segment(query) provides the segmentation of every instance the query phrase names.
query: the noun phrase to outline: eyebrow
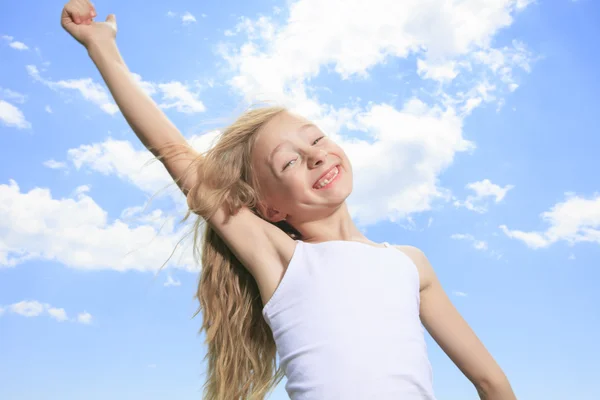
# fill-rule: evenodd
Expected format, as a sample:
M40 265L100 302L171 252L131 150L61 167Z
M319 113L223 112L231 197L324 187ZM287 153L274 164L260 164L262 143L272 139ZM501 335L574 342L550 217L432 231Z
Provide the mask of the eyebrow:
M271 163L276 152L280 150L280 148L284 146L286 144L290 142L288 141L284 141L275 147L271 152L268 157L268 162ZM311 123L306 123L299 128L296 133L301 133L307 129L313 127L315 127L315 124Z

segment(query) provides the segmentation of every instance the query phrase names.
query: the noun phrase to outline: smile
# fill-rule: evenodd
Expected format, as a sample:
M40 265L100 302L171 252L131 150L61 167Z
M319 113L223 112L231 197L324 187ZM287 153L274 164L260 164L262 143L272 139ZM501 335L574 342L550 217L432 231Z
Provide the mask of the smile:
M314 189L322 189L331 184L338 176L340 171L337 165L333 167L322 176L321 177L313 186Z

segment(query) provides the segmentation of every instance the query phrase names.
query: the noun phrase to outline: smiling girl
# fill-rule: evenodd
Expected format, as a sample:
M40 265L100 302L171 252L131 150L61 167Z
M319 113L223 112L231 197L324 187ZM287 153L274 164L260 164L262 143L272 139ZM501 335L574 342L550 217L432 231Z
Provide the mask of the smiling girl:
M434 399L431 369L427 354L423 326L475 386L482 399L505 400L516 399L510 385L501 369L452 305L425 255L418 248L371 242L353 223L346 202L353 188L352 166L344 151L311 122L280 107L259 108L246 112L224 131L215 146L205 154L196 153L156 104L139 88L120 55L116 43L116 20L112 14L103 22L93 22L97 12L88 0L71 0L62 12L62 26L86 48L130 126L144 145L159 158L187 198L190 211L198 215L197 229L207 221L202 240L202 270L198 294L208 348L208 377L204 392L207 399L263 399L285 373L287 391L291 399L394 399L399 400Z

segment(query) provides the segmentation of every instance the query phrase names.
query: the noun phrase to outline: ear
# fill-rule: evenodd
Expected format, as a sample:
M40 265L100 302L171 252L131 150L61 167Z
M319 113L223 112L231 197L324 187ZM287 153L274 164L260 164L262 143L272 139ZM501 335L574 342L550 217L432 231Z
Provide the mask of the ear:
M264 218L273 223L279 222L286 219L286 214L279 211L261 202L258 206L259 211Z

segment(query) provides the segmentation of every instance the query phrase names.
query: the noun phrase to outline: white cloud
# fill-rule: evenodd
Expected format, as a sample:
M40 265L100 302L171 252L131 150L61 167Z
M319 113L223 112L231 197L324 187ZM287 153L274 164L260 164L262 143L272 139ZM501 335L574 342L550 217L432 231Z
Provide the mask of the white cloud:
M111 115L116 114L119 110L116 104L112 101L108 92L104 87L104 86L95 82L91 78L87 78L53 81L42 78L40 73L37 67L33 65L27 65L26 68L30 76L34 79L42 83L52 89L57 91L66 90L73 90L77 91L82 95L84 99L100 107L105 112Z
M27 71L30 76L36 80L42 80L40 73L38 69L35 65L27 65L26 68Z
M156 364L148 364L148 365L147 367L151 369L152 369L156 368Z
M181 17L181 19L184 25L197 22L195 16L193 15L189 12L185 12Z
M47 106L46 104L45 109L46 112L52 114L50 113L54 113L53 112L52 108L48 105Z
M424 78L431 79L438 81L452 81L458 74L456 61L450 61L434 64L429 63L421 59L417 60L417 70L420 76Z
M10 103L0 99L0 122L6 126L11 127L15 127L19 129L26 129L31 128L31 123L27 121L22 111L18 108Z
M68 150L68 158L77 169L86 168L107 175L113 175L130 182L148 194L154 194L172 184L172 180L164 167L150 152L145 149L136 150L131 142L108 138L105 142L82 146Z
M357 0L346 2L340 7L339 1L301 0L291 3L288 18L285 25L278 27L266 17L260 17L255 21L242 21L250 28L260 27L261 32L275 31L272 42L265 45L267 51L261 51L260 45L250 42L245 44L237 51L229 52L226 48L224 54L241 73L231 83L246 94L253 95L268 88L282 90L286 83L296 80L304 80L318 74L321 67L329 65L344 78L354 75L366 75L371 67L393 57L404 58L413 53L422 53L426 65L439 65L441 60L450 62L457 57L473 54L473 50L490 48L489 44L493 36L498 30L511 24L516 5L514 0L495 0L492 5L488 0L475 0L467 2L449 2L442 0L431 0L427 2L398 2L390 0L376 0L368 2ZM330 15L336 15L336 24L331 23ZM250 29L250 39L256 38L253 34L256 29Z
M165 83L157 83L148 81L144 81L140 75L133 73L134 78L140 86L150 97L160 93L162 101L159 101L159 106L165 109L175 108L178 112L187 113L194 113L203 112L207 109L198 97L198 93L194 93L191 88L187 85L178 81L172 81Z
M27 50L30 48L25 44L23 43L18 41L14 41L9 44L10 47L14 49L21 50Z
M509 229L506 225L501 225L500 228L508 237L522 241L529 247L534 249L547 247L557 242L562 241L572 244L583 242L600 243L600 195L597 194L590 198L586 198L580 197L571 193L567 193L565 201L556 204L548 211L541 214L541 218L550 226L544 231L525 231Z
M181 284L181 282L179 280L175 279L173 279L171 275L168 275L167 278L166 282L165 280L164 286L168 287L171 286L180 286Z
M196 17L192 14L187 11L182 14L181 15L181 20L184 26L185 25L189 25L189 24L197 22ZM178 14L178 13L172 11L168 11L166 15L168 17L173 18L179 15ZM207 14L204 14L200 15L204 18L206 18Z
M492 52L491 41L498 31L512 24L515 13L527 4L511 0L449 2L442 0L399 2L390 0L350 1L297 0L289 4L287 20L280 23L266 15L254 19L242 18L234 28L226 31L225 36L246 35L241 46L223 42L218 49L233 74L228 84L250 104L263 100L280 103L313 120L345 148L355 167L357 187L349 200L353 216L361 223L372 223L382 219L400 219L411 213L429 210L435 201L450 199L448 191L438 185L440 173L452 163L457 154L475 147L462 136L463 119L478 106L500 100L502 93L509 90L515 67L527 71L528 55L519 42L498 50L505 58L492 64L483 56ZM321 103L310 81L324 70L337 74L349 86L353 80L367 78L371 69L394 58L408 58L416 55L415 70L421 77L452 82L452 86L432 95L409 98L400 108L384 103L369 103L340 108ZM356 132L352 139L340 134L349 130ZM335 15L336 23L331 23L331 15ZM460 85L454 81L467 82Z
M14 40L14 37L6 35L3 35L2 38L6 41L7 41L9 46L14 49L22 51L24 50L28 50L29 48L27 45L22 42Z
M450 165L456 152L468 150L473 145L462 137L462 120L451 110L444 110L436 107L431 108L419 100L413 99L400 110L386 104L377 104L355 115L355 128L367 132L371 136L371 140L349 140L342 138L336 139L344 147L352 162L354 169L355 190L348 201L354 217L362 224L369 224L385 218L396 220L404 218L409 214L429 210L435 201L446 199L447 191L437 185L439 173Z
M45 310L45 306L41 303L36 301L22 301L8 306L9 311L13 313L21 315L27 317L35 317L39 316L43 314Z
M75 191L74 197L62 198L54 198L48 189L34 188L24 193L12 179L8 185L0 185L0 266L12 267L32 259L57 261L70 268L94 270L100 269L154 271L158 270L176 248L174 255L169 261L170 265L189 270L196 270L191 250L185 241L178 248L178 243L189 230L189 226L176 229L176 218L159 214L159 218L151 223L126 223L118 219L110 221L106 211L101 208L85 191L82 187Z
M79 313L77 316L77 322L88 325L92 323L92 319L93 319L92 315L87 312L82 312L84 313Z
M475 239L471 234L454 234L450 237L455 240L463 240L467 241L471 243L475 249L484 251L488 249L488 245L487 242L480 240Z
M184 113L196 113L205 111L205 105L198 99L198 95L190 91L189 87L177 81L172 81L170 82L157 84L157 87L161 90L163 102L159 104L162 108L167 109L174 108L178 111Z
M162 163L155 159L153 155L145 149L135 149L131 142L109 138L103 142L86 145L68 150L68 157L76 169L86 168L107 175L114 175L132 184L148 194L153 195L167 188L175 201L185 205L185 199L179 190L173 183L172 179L167 172ZM200 152L204 152L212 146L219 135L219 131L213 131L203 135L193 136L187 139L191 146Z
M485 180L470 183L466 185L466 188L475 192L475 194L467 196L465 201L454 200L454 205L457 207L464 207L470 210L480 213L484 213L488 211L488 205L487 203L488 199L492 199L496 203L501 202L504 198L509 190L515 187L512 185L507 185L502 187L493 183L488 179L483 179Z
M0 87L0 98L13 101L13 102L21 104L25 102L27 98L25 95L15 91L9 89L3 88Z
M459 291L453 291L453 293L455 296L462 297L467 297L468 295L467 293Z
M68 317L65 310L62 308L55 308L51 307L47 309L48 314L54 319L55 319L60 322L62 322L68 320Z
M46 161L42 164L45 166L52 169L66 169L67 167L66 163L65 162L61 162L51 159Z
M0 307L0 316L6 311L15 314L30 318L34 317L47 316L57 321L62 322L69 320L67 313L64 308L60 308L54 307L47 303L42 303L35 300L24 300L17 303L14 303L5 307Z
M257 20L253 20L247 17L240 17L238 22L233 30L227 30L224 32L225 36L234 36L240 33L246 34L247 39L252 40L260 39L268 41L274 38L276 28L271 18L264 16L260 16Z
M103 86L95 82L90 78L81 79L63 80L51 83L50 87L62 89L67 89L76 90L87 100L97 105L105 112L111 115L113 115L119 112L118 106L111 100L107 91Z
M88 185L80 185L82 186L78 186L73 192L73 195L77 197L80 195L87 193L91 191L91 187Z

